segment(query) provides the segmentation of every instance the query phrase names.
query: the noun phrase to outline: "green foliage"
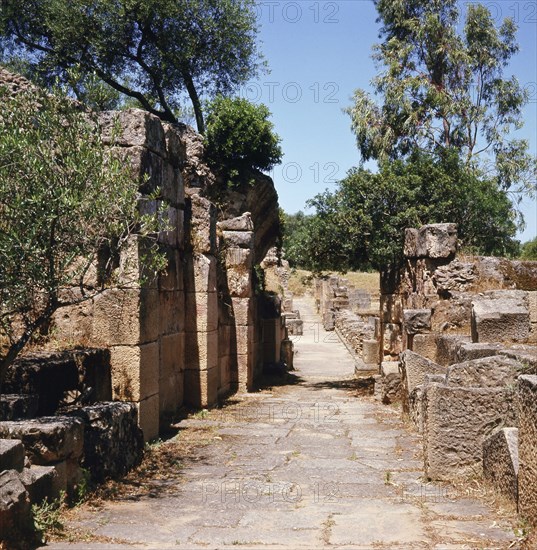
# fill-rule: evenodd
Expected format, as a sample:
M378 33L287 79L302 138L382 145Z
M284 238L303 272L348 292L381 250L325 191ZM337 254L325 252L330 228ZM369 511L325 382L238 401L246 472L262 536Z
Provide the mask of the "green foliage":
M37 331L43 328L57 309L89 299L108 286L120 282L113 277L119 274L122 285L139 284L141 276L138 270L124 263L118 272L117 261L121 252L134 244L136 238L142 236L147 258L146 269L149 277L161 268L164 261L158 250L155 233L159 226L158 215L140 215L138 207L139 197L138 186L119 160L113 158L101 142L101 133L96 121L62 96L46 94L37 89L11 96L7 90L0 88L0 101L4 107L0 116L0 266L0 383L7 368Z
M521 252L520 259L526 260L537 261L537 236L531 240L524 243L521 248Z
M511 132L523 125L522 109L528 100L528 94L514 77L504 79L503 70L518 49L515 37L516 25L509 17L497 28L488 8L479 3L468 3L466 21L462 28L458 27L459 15L458 2L454 0L410 0L406 1L376 0L383 42L374 47L374 58L382 69L372 83L376 93L382 100L379 104L364 90L356 90L353 106L347 110L352 120L352 125L363 160L405 158L417 150L432 153L445 149L455 149L467 167L494 174L503 189L535 193L536 159L529 154L527 141L508 138Z
M333 194L327 191L308 202L317 211L314 216L303 218L296 243L291 246L301 246L299 266L313 271L332 270L361 270L373 267L380 269L398 265L401 261L405 228L431 223L455 222L459 227L459 238L464 246L482 254L515 255L518 249L518 242L513 239L516 231L515 216L511 202L494 179L478 178L460 162L457 152L453 151L438 158L416 152L410 159L384 163L378 175L359 167L352 169Z
M273 132L273 124L269 121L270 113L265 105L256 105L243 98L230 98L218 96L208 105L207 128L205 139L207 160L227 181L229 186L237 186L246 181L250 172L254 169L267 171L281 162L282 152L279 144L280 138Z
M4 51L3 62L16 58L23 58L45 79L53 82L55 77L79 90L91 102L95 101L96 79L107 85L97 92L98 103L109 94L109 88L136 100L142 107L168 121L176 122L182 96L187 92L195 111L199 132L205 131L199 93L211 96L220 93L229 93L258 73L261 64L256 42L257 28L255 0L192 0L179 2L175 0L94 0L90 3L85 0L3 0L0 15L0 51ZM73 79L73 70L81 72L82 79Z
M35 532L37 536L42 544L46 543L47 539L50 535L58 534L64 532L64 525L61 518L62 514L66 507L66 495L63 490L58 498L49 502L47 497L39 504L33 504L31 508Z

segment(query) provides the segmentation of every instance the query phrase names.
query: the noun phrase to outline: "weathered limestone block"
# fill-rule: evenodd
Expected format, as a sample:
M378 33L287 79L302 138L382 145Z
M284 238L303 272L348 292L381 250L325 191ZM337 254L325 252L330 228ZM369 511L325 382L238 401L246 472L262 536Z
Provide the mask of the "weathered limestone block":
M515 426L514 393L510 387L493 388L459 387L430 382L426 387L423 409L425 474L430 479L448 481L460 475L466 475L482 467L482 442L498 428Z
M386 323L401 323L403 319L403 309L401 296L394 294L388 294L386 295L381 295L380 299L381 309L381 319Z
M456 362L462 362L496 355L504 347L500 344L462 342L456 351Z
M200 331L193 333L187 333L185 339L185 370L207 370L218 366L218 330L206 331ZM188 392L185 386L185 395Z
M233 269L241 271L249 271L253 266L253 262L254 256L253 251L249 248L241 248L234 246L233 247L225 248L225 265L228 270Z
M362 356L364 363L373 365L379 363L379 342L375 339L364 339L362 349Z
M502 342L511 341L518 342L527 340L530 334L530 320L527 293L522 291L495 291L482 297L475 298L472 304L473 308L472 317L472 337L474 342Z
M403 316L404 328L408 334L414 334L428 332L431 327L431 309L403 309Z
M222 234L225 246L230 247L244 248L245 249L253 250L254 240L254 233L251 231L223 231Z
M421 257L425 255L425 250L417 247L423 243L419 243L419 233L418 229L412 228L405 228L405 235L403 253L405 257L410 258L414 258Z
M406 350L401 354L400 361L402 376L406 386L406 396L410 395L417 386L424 383L426 375L433 374L445 375L448 369L410 350Z
M138 424L143 433L144 442L150 441L158 436L159 432L159 394L157 393L146 398L137 403L138 415Z
M525 371L525 366L517 361L507 357L501 356L491 356L452 365L447 369L446 384L450 386L467 387L497 388L501 386L514 386L518 376Z
M54 466L45 466L33 465L29 468L25 468L20 477L29 495L30 500L32 504L39 504L46 498L51 501L59 497L62 487L65 491L65 486L60 486L60 481L57 470Z
M81 465L89 470L94 481L102 481L107 478L114 478L125 474L140 462L143 452L143 435L137 423L137 409L135 404L123 402L109 402L94 405L75 410L68 414L82 420L85 426L84 433L84 457Z
M185 370L185 404L198 408L211 407L217 403L220 374L218 364L214 367L206 370Z
M115 346L111 348L112 382L114 399L130 401L140 401L158 392L159 354L159 346L158 342L137 346Z
M462 344L466 342L471 342L471 337L466 335L450 335L444 334L437 336L436 342L437 347L436 354L436 362L443 366L448 366L457 362L457 351Z
M518 378L518 385L519 451L519 459L520 463L518 484L519 490L519 514L533 525L537 525L537 448L536 444L537 438L537 375L523 375Z
M380 399L382 403L387 404L393 403L401 398L401 375L398 362L385 362L387 361L381 363L381 379L382 377L381 394Z
M253 323L254 307L254 301L250 298L242 298L232 297L232 306L234 321L237 326L242 325L248 325Z
M303 324L304 324L303 320L299 319L286 319L286 326L290 335L299 336L303 335Z
M217 288L217 278L216 257L209 255L194 253L187 257L187 263L185 275L185 289L189 292L216 292Z
M471 308L472 296L461 294L445 300L437 300L432 305L431 330L435 332L446 332L464 334L471 334Z
M185 325L187 333L194 333L200 331L210 332L216 330L218 325L218 298L216 292L187 292L185 301L186 307L186 312Z
M456 224L445 223L441 224L431 224L423 226L419 229L418 236L417 255L432 258L448 258L456 253L457 247L457 228Z
M24 450L24 446L20 440L14 439L0 439L0 471L5 470L14 470L21 472L24 467L25 455Z
M94 301L92 335L93 340L97 345L108 346L144 344L156 340L158 336L159 324L159 296L158 291L151 289L109 289L96 297Z
M253 352L254 334L254 325L248 325L242 326L240 325L235 327L236 343L236 350L237 354L247 354Z
M166 157L166 144L164 132L160 119L156 116L142 109L129 109L124 111L106 111L99 114L99 120L103 142L108 145L131 146L140 146L148 149L158 154L163 157Z
M191 217L190 224L190 244L195 252L214 255L216 251L216 208L209 200L194 193L190 198Z
M423 434L423 394L424 392L423 385L417 385L412 391L409 395L408 400L408 413L411 420L414 424L419 434Z
M483 471L484 475L493 485L498 491L510 499L516 504L518 500L518 474L519 468L518 445L518 428L503 428L492 435L484 441L483 448Z
M139 189L143 194L147 195L162 187L165 162L160 155L142 146L122 147L115 146L111 148L112 155L124 164L130 167L130 173L133 181L138 183Z
M414 336L412 343L412 351L433 361L436 361L437 353L437 340L438 336L433 333L429 334L418 334Z
M35 417L38 410L38 395L6 394L2 394L0 397L0 420L15 420Z
M62 416L46 417L29 420L0 422L0 437L10 439L18 439L22 441L26 454L30 459L32 464L45 465L68 459L78 460L82 456L84 437L84 425L79 419Z
M180 167L186 159L186 145L184 141L181 137L181 134L178 130L176 125L164 122L161 122L163 128L166 147L167 157L168 161L176 168Z
M30 503L27 491L21 481L18 473L14 470L0 471L0 540L6 544L5 548L9 548L18 547L22 540L22 536L29 533L31 522ZM17 546L10 546L16 543Z
M250 298L253 294L252 275L250 269L242 268L232 268L227 270L227 282L230 295L234 298Z
M504 348L499 351L498 354L514 359L526 367L526 372L523 374L537 374L537 347L533 346L521 345L517 344L509 348Z
M402 350L402 340L401 329L400 325L388 323L384 325L383 351L387 354L393 356L397 356Z
M254 225L251 216L251 212L244 212L241 216L221 221L217 224L219 228L223 231L227 231L250 232L254 230Z
M162 290L159 294L159 334L161 337L167 335L186 331L185 307L186 299L186 294L182 291L170 291Z

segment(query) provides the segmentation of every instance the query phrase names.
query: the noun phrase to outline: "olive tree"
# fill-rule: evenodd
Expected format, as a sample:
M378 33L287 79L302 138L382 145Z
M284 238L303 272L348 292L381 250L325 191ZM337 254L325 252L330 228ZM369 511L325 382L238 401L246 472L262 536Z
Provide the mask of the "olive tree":
M44 328L58 309L84 301L118 282L114 277L117 257L137 237L142 237L147 246L147 273L158 271L163 261L155 238L158 222L155 216L140 214L138 185L102 143L99 128L94 119L65 97L47 94L36 89L13 94L5 87L0 89L0 101L3 107L0 116L0 384L8 368L37 332ZM137 274L131 281L121 280L122 284L140 284Z

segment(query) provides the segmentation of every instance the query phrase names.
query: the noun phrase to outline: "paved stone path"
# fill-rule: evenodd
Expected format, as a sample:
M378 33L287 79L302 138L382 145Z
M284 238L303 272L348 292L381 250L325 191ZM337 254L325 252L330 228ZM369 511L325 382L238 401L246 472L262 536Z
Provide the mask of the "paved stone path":
M400 422L398 410L374 402L370 396L359 396L353 378L353 362L345 347L333 334L324 331L308 300L295 301L305 321L304 337L296 338L296 384L275 388L273 393L253 394L228 418L224 415L216 420L191 419L184 422L192 426L212 421L215 441L203 449L203 456L187 464L176 495L108 504L99 512L83 511L77 525L95 534L129 541L131 546L93 543L51 544L53 549L118 548L232 549L310 549L330 547L336 549L470 549L517 548L514 535L487 507L472 499L456 499L452 489L423 482L420 440Z

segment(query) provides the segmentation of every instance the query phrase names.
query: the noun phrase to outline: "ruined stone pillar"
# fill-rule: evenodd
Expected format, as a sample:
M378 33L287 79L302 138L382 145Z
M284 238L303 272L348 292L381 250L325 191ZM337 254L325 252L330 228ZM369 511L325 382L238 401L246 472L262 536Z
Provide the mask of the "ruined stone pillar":
M232 372L233 378L230 382L241 391L247 391L253 388L255 356L254 335L254 321L253 284L254 239L253 224L250 214L246 212L241 216L218 223L220 234L220 251L225 267L227 289L230 298L233 319L232 334L232 361L236 361L236 371Z

